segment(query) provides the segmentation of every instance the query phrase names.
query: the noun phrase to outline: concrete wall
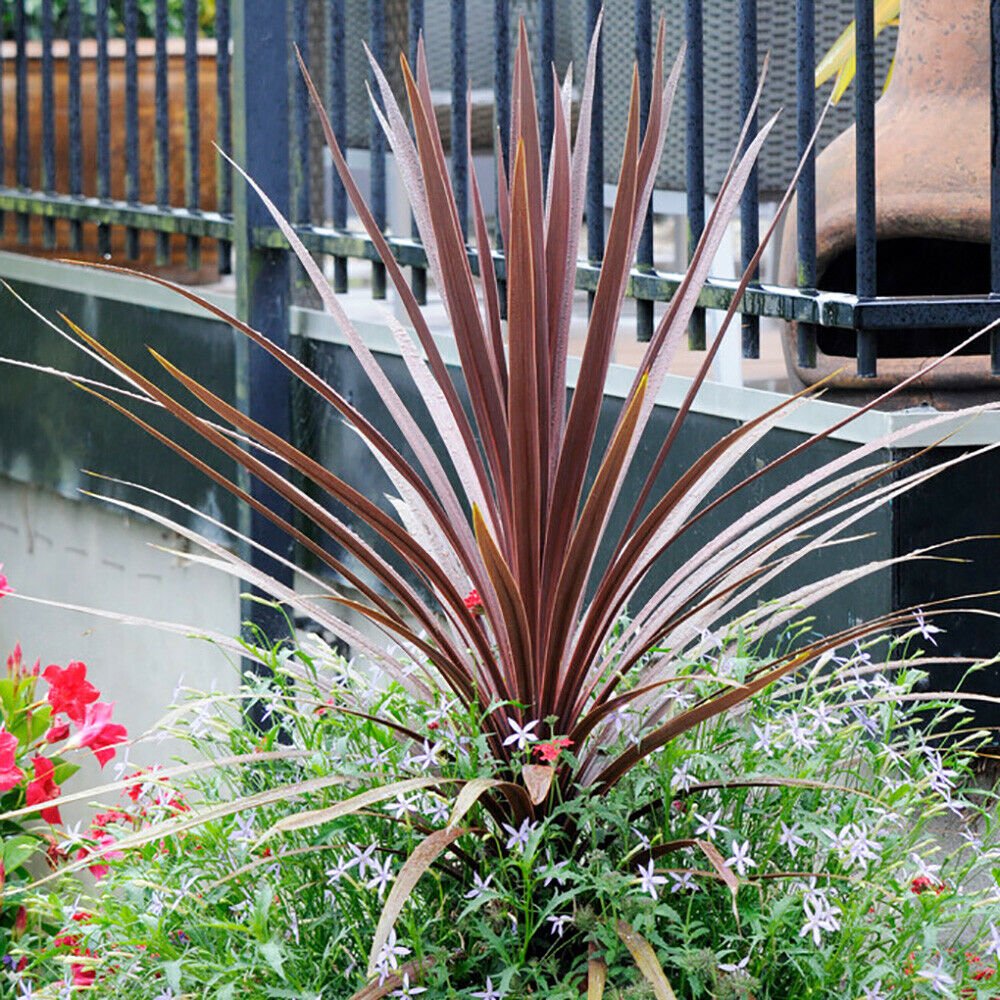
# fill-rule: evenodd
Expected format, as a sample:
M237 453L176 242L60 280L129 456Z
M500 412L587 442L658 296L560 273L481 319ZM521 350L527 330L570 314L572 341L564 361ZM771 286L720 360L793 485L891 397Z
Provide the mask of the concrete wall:
M158 620L167 619L236 636L239 629L239 582L151 547L177 547L180 540L148 523L123 517L94 504L70 500L47 490L0 477L0 561L17 595L92 607ZM205 642L11 596L0 602L0 653L4 657L19 640L27 660L64 665L71 660L82 660L88 664L88 674L105 699L116 702L115 718L135 737L151 729L161 719L179 682L207 690L213 685L222 690L235 690L239 678L227 654ZM177 748L174 744L148 741L129 752L136 764L166 763Z

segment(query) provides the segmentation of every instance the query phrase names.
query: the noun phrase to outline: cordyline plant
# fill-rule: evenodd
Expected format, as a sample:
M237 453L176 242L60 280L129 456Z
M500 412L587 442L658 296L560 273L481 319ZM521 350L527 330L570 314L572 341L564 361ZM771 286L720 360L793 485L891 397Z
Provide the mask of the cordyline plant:
M688 270L649 343L607 445L598 444L598 420L630 270L657 170L682 59L664 79L661 22L650 107L644 129L635 74L620 176L575 390L567 393L567 356L589 151L596 40L591 43L574 139L570 125L571 81L555 81L555 124L546 178L526 36L522 26L513 75L511 162L498 171L498 215L507 268L501 285L475 172L470 175L477 269L473 270L446 165L423 51L414 72L401 60L409 111L406 116L376 65L384 111L378 112L409 195L431 274L448 314L469 399L466 408L415 297L353 179L312 83L308 82L340 177L391 279L417 339L391 316L385 317L421 399L447 449L450 469L373 355L290 225L254 183L415 457L412 462L335 388L240 320L183 288L175 288L267 351L340 414L370 447L399 494L394 516L325 467L229 404L154 352L163 369L216 416L209 421L69 322L84 346L127 380L128 395L104 399L294 538L341 581L308 577L325 599L298 595L225 548L156 513L148 515L204 548L204 559L270 593L276 601L314 618L418 697L444 686L471 711L479 711L498 773L460 786L450 822L408 860L390 893L371 954L376 956L415 881L466 829L458 825L477 801L496 819L519 824L572 795L601 795L650 754L709 718L734 709L777 679L857 638L914 620L911 608L764 659L740 682L723 677L693 705L675 697L717 631L733 625L764 638L843 586L889 565L888 560L841 572L752 608L778 574L836 540L871 511L934 474L871 458L934 419L864 445L798 478L740 514L632 607L628 626L616 632L624 609L694 523L760 478L884 400L883 396L723 491L723 480L804 397L791 397L712 444L661 495L653 493L722 339L719 333L652 463L635 461L636 450L734 209L773 120L756 136L744 135ZM162 407L291 504L311 529L298 528L134 413L135 394ZM318 824L441 780L424 776L363 792L335 806L301 814L285 830ZM276 458L344 508L417 576L421 587L344 520L273 467ZM572 750L572 766L529 764L525 749L537 741ZM612 717L622 709L644 719L634 741L617 742ZM354 628L338 608L362 615L392 641L385 649ZM383 720L400 738L422 738L397 720ZM327 550L330 539L350 555L351 567ZM710 855L721 879L737 878Z

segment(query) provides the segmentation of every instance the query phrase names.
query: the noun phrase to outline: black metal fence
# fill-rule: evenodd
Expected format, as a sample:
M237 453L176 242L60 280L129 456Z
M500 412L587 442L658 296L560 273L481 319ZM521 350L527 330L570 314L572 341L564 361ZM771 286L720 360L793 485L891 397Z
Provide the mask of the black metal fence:
M324 209L323 175L310 168L310 116L305 85L292 70L291 47L296 44L323 84L335 130L346 144L366 147L373 214L384 226L387 213L387 158L384 138L360 88L360 39L388 66L401 46L414 58L417 38L425 28L443 57L432 64L444 95L440 111L450 139L453 180L463 214L467 205L466 94L470 83L488 83L478 116L507 143L512 32L520 14L530 19L540 66L562 61L598 19L600 0L371 0L216 0L212 18L197 0L2 0L6 40L0 53L0 201L4 246L177 267L193 276L228 271L236 264L246 315L263 296L277 337L287 303L285 246L281 234L245 198L210 143L236 155L288 213L311 250L331 256L335 287L346 289L348 258L372 259L372 295L385 296L385 276L366 237L348 230L347 200L335 176ZM798 183L796 287L751 286L742 299L744 356L757 356L762 315L798 321L798 363L815 364L817 331L829 327L857 332L857 375L868 378L877 372L880 332L914 327L971 328L1000 316L1000 180L997 129L991 129L991 286L974 295L880 296L876 270L875 157L876 62L883 57L872 39L873 0L775 2L724 0L722 15L736 26L726 51L719 52L712 0L608 0L609 21L631 33L644 103L650 99L653 22L666 11L676 40L687 40L683 117L679 124L683 161L664 168L685 181L689 249L705 227L705 196L712 193L712 137L719 111L706 103L706 83L720 64L731 73L739 117L749 110L771 21L781 18L796 39L794 50L772 53L795 82L785 144L803 156L816 125L815 63L822 47L817 18L843 26L854 15L859 26L854 111L857 133L854 291L828 295L817 286L815 156L809 156ZM615 157L614 122L602 110L617 98L609 79L596 88L587 213L587 260L578 267L578 287L595 288L603 249L606 167ZM629 291L636 300L639 339L652 331L654 303L671 297L681 275L655 270L651 219L644 234ZM761 176L755 175L744 197L740 221L743 264L748 265L758 242ZM426 290L425 256L410 234L396 232L389 242L422 296ZM710 279L700 304L724 309L735 295L735 280ZM1000 100L995 54L1000 50L1000 0L989 0L994 108ZM550 134L553 118L551 87L541 86L541 128ZM1000 339L993 337L991 372L1000 375ZM691 344L705 346L696 323ZM253 255L269 262L262 272Z

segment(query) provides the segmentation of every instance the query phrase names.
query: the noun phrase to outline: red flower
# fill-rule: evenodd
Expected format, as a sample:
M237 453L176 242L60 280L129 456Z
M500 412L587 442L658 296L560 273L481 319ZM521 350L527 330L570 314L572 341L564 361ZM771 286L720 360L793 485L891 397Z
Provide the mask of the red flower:
M97 970L92 967L75 963L71 965L73 985L79 987L88 987L92 986L96 978ZM82 957L93 958L95 957L94 953L89 949L85 948L74 952Z
M15 754L18 747L18 739L0 727L0 794L18 785L25 778L25 773L15 764Z
M573 741L567 738L558 738L548 742L541 742L537 744L532 748L532 752L539 756L546 763L551 763L557 760L562 750L573 745Z
M92 827L97 830L103 830L104 827L113 823L128 823L132 822L132 818L129 814L117 809L112 809L105 812L96 814L92 823Z
M45 741L50 744L62 741L69 736L70 728L68 722L51 726L45 735Z
M47 667L42 675L49 685L48 700L52 707L54 715L63 712L78 725L82 725L85 717L86 706L98 700L100 692L86 680L86 664L74 660L64 670L53 664Z
M911 893L919 895L925 892L933 889L937 895L942 894L947 888L944 883L935 884L934 881L926 876L917 876L911 882Z
M113 747L127 740L127 731L125 727L110 721L113 703L97 703L86 706L85 715L78 731L67 745L66 749L84 746L91 749L102 767L116 755Z
M480 614L485 610L480 596L477 589L473 588L464 599L465 606L470 613L475 614Z
M35 775L35 779L28 783L26 795L26 802L29 807L57 798L60 794L60 788L55 784L53 777L54 765L50 759L37 755L32 758ZM42 819L53 824L61 824L61 818L58 807L50 807L39 810Z

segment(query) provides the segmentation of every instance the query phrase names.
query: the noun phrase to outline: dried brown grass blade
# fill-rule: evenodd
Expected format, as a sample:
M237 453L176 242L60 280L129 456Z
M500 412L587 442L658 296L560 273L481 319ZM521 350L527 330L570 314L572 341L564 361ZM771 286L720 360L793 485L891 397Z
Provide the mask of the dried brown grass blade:
M372 942L368 964L368 976L375 975L377 958L389 936L402 909L422 876L438 858L455 840L467 834L469 830L450 826L433 832L412 850L396 878L381 913Z
M587 1000L603 1000L607 981L608 969L606 962L599 958L589 958L588 963L587 992Z
M650 944L624 920L618 920L616 927L620 938L631 954L640 972L653 989L656 1000L678 1000Z
M399 795L430 788L445 784L452 784L461 779L452 779L437 777L407 779L369 789L327 807L305 811L287 816L278 821L258 840L262 843L279 834L312 827L350 815ZM293 786L297 794L301 786Z

